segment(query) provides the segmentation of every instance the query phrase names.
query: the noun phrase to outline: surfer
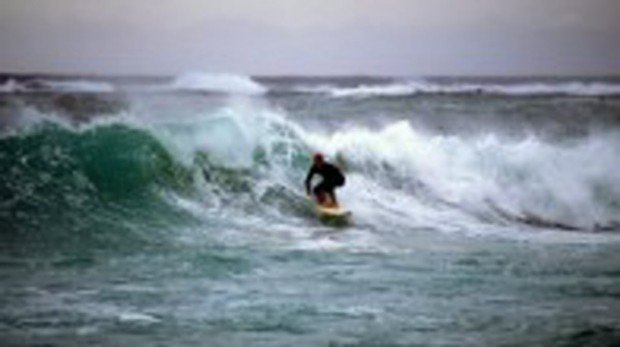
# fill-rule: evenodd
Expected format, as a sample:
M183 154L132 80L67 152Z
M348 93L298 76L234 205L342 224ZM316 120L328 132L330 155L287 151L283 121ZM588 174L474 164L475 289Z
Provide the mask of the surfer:
M322 181L314 187L312 191L317 200L318 204L328 207L338 207L338 204L334 190L337 187L342 187L345 183L345 177L339 168L332 164L324 160L324 156L320 153L315 153L313 156L313 164L309 171L305 181L306 192L309 197L310 195L310 184L315 173L322 177Z

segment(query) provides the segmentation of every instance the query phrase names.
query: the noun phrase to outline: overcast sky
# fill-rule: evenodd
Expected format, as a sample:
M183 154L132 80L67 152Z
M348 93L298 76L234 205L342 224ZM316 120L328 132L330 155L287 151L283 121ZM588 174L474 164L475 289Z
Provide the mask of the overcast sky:
M620 74L620 0L220 0L105 0L0 0L0 70L18 72L50 72L128 74L174 74L190 70L266 74L475 75L564 74Z

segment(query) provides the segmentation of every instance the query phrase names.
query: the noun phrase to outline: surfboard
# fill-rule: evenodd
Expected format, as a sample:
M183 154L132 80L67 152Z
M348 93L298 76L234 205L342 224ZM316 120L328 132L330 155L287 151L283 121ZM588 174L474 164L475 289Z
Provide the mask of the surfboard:
M348 224L351 215L353 214L348 210L341 206L335 207L327 207L320 205L316 205L316 212L319 218L324 222L341 225Z

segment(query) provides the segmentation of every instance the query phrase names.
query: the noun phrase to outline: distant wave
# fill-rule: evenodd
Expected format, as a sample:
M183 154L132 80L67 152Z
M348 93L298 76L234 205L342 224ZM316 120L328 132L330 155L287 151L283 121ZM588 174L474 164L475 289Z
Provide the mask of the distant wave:
M9 79L2 84L0 84L0 93L11 93L20 92L25 90L24 86L15 80L13 79Z
M57 80L41 79L20 81L13 79L9 79L0 85L0 93L25 93L48 92L71 93L108 93L113 92L117 89L111 84L106 82L83 80Z
M297 86L292 89L300 93L314 93L325 94L337 98L393 97L423 94L478 94L520 96L553 95L598 96L609 96L620 95L620 84L597 82L557 82L553 83L537 82L502 84L472 83L440 83L421 81L410 81L376 85L364 84L353 87L342 87L331 85L305 86Z
M83 80L75 80L59 81L45 80L40 82L42 85L47 87L53 91L62 92L72 92L95 93L106 93L113 92L116 90L112 84L104 82Z
M166 92L185 91L253 95L260 95L266 93L268 89L248 76L222 73L214 74L198 72L188 72L175 77L169 82L160 82L132 85L115 85L110 82L84 79L55 79L47 78L25 79L10 78L0 84L0 93L109 93L118 91L125 92Z
M224 73L216 73L216 74L197 72L190 72L177 76L171 84L172 89L190 91L218 92L222 93L256 95L267 93L267 88L253 80L248 76Z

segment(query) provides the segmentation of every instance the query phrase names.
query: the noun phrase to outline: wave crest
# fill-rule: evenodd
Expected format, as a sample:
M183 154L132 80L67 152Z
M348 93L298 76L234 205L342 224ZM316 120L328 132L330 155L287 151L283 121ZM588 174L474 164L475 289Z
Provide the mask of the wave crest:
M247 76L224 73L212 73L190 72L177 76L172 83L171 87L176 90L214 92L236 94L259 95L267 92L267 88L256 82Z
M458 95L479 94L513 96L561 95L576 96L615 96L620 95L620 84L597 82L563 82L547 83L539 82L502 84L482 83L438 83L426 81L410 81L408 82L398 82L386 84L363 84L353 87L340 87L332 85L306 86L298 86L294 88L295 92L325 94L335 98L355 98L411 96L421 94L451 94Z

